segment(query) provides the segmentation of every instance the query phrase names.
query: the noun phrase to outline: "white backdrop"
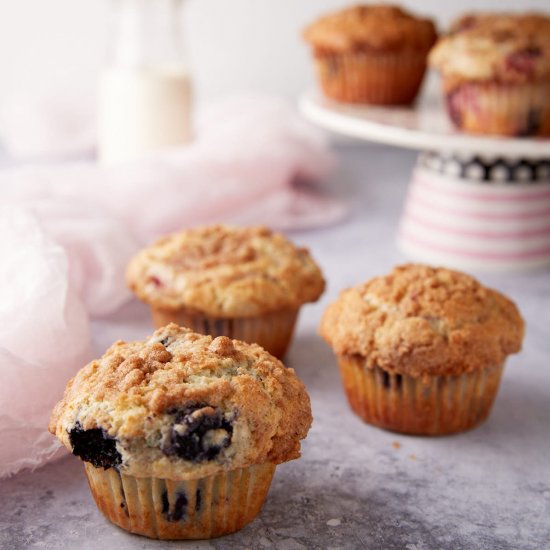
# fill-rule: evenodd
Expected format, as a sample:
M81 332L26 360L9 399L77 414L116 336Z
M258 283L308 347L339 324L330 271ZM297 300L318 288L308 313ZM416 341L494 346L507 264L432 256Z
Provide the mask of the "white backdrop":
M354 2L350 0L187 0L186 19L187 40L195 81L195 90L200 99L216 97L230 92L254 88L293 97L313 81L307 48L300 39L300 28L321 13ZM109 0L0 0L0 102L8 95L23 89L48 91L65 88L71 91L94 91L97 72L101 64L106 40ZM550 0L426 0L400 2L420 13L432 14L442 26L459 13L472 8L495 9L529 9L550 10Z

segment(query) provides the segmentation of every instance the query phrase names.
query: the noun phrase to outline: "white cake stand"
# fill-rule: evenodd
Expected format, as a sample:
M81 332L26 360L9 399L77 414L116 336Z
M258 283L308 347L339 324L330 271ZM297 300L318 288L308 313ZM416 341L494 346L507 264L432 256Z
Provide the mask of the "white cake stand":
M413 173L398 233L398 244L406 255L416 260L465 269L527 269L550 265L550 139L508 138L471 135L454 130L437 93L425 94L415 107L382 107L341 104L326 99L318 92L308 92L300 98L300 109L306 118L324 128L347 136L421 151Z

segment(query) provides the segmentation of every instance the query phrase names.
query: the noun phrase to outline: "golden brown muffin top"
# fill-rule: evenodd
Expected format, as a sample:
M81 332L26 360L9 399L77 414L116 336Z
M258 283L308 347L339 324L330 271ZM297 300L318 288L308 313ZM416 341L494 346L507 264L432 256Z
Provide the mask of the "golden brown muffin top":
M395 268L389 275L375 278L359 286L345 290L326 310L320 326L320 333L338 355L359 355L365 358L368 367L378 366L386 370L413 376L461 374L479 369L502 364L508 354L519 352L524 334L524 323L514 303L497 291L487 288L468 275L447 269L410 264Z
M320 270L306 249L296 247L282 235L263 227L249 227L243 228L220 225L215 225L187 230L164 238L139 253L130 263L127 270L127 283L141 300L155 307L171 310L183 308L217 317L247 317L287 309L295 309L307 302L316 301L324 290L324 281Z
M518 83L537 81L545 81L550 79L550 17L537 13L521 14L501 13L471 13L460 18L452 24L450 34L441 38L430 54L430 65L439 70L446 81L446 89L454 88L464 82L479 81L477 82Z
M112 345L103 356L84 367L68 384L63 397L52 413L49 428L71 452L98 467L116 467L121 472L140 477L149 476L172 479L192 479L262 463L280 463L300 457L300 440L305 438L312 421L309 396L294 372L257 345L243 343L223 336L214 339L171 324L157 331L146 340L127 343L120 341Z
M319 53L343 53L361 51L393 52L414 51L427 53L436 40L436 32L433 22L428 19L418 18L396 6L386 5L358 5L322 17L307 27L304 31L303 35L306 41L311 44L315 51Z

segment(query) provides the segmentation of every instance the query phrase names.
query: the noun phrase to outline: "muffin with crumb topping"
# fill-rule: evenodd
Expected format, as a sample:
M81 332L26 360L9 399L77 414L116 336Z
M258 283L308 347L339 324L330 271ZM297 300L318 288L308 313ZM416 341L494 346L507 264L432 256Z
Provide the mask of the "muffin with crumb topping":
M514 136L550 136L550 17L542 14L473 13L461 17L452 25L450 33L439 40L430 55L430 64L440 72L442 77L442 88L448 112L453 123L460 129L474 133Z
M222 335L260 345L277 357L283 357L290 342L299 310L304 303L316 301L324 290L324 281L320 269L306 249L297 247L282 235L263 227L237 227L221 225L190 229L164 238L139 253L130 263L127 270L127 283L139 298L151 306L155 326L160 327L172 322L189 327L196 331L215 336Z
M341 102L389 105L408 104L414 101L423 80L428 52L436 40L436 31L432 20L416 17L396 6L386 5L358 5L322 17L308 26L302 35L312 48L317 74L322 90L327 97Z
M300 457L300 440L305 438L312 420L309 397L294 372L258 346L230 340L226 337L213 338L170 324L142 342L115 342L103 357L83 367L68 384L63 397L52 413L49 429L71 452L83 460L91 491L100 510L110 521L131 532L158 539L186 539L211 538L236 531L254 519L266 497L276 465Z
M460 272L420 265L411 264L395 268L389 275L375 278L359 286L343 291L337 300L326 309L319 331L337 355L344 386L352 409L364 420L380 427L404 433L434 435L464 431L476 426L488 416L496 395L507 355L520 351L524 332L524 323L514 303L498 292L483 286L473 278Z

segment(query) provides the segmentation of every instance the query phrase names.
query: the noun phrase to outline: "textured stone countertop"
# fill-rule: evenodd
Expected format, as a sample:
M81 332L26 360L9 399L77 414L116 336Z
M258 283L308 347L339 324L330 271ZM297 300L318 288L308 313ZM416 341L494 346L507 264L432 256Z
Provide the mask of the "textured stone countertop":
M311 395L315 420L300 460L279 466L263 511L251 525L231 536L206 542L159 542L128 534L108 523L98 512L89 493L80 461L70 456L32 473L26 472L0 482L0 546L2 550L36 549L121 550L169 548L208 549L353 549L357 548L417 550L436 549L550 549L550 271L521 274L477 274L483 282L507 292L518 303L528 325L523 353L510 358L490 420L470 433L440 438L407 437L366 426L350 412L344 397L333 355L315 331L323 308L342 288L389 270L394 264L405 261L394 246L394 235L414 154L394 149L360 145L343 148L341 165L327 186L352 202L351 218L338 226L291 235L294 240L310 247L326 273L329 287L321 302L303 309L294 342L286 361L304 380ZM133 302L111 319L95 324L98 355L115 339L134 339L152 332L145 307Z

